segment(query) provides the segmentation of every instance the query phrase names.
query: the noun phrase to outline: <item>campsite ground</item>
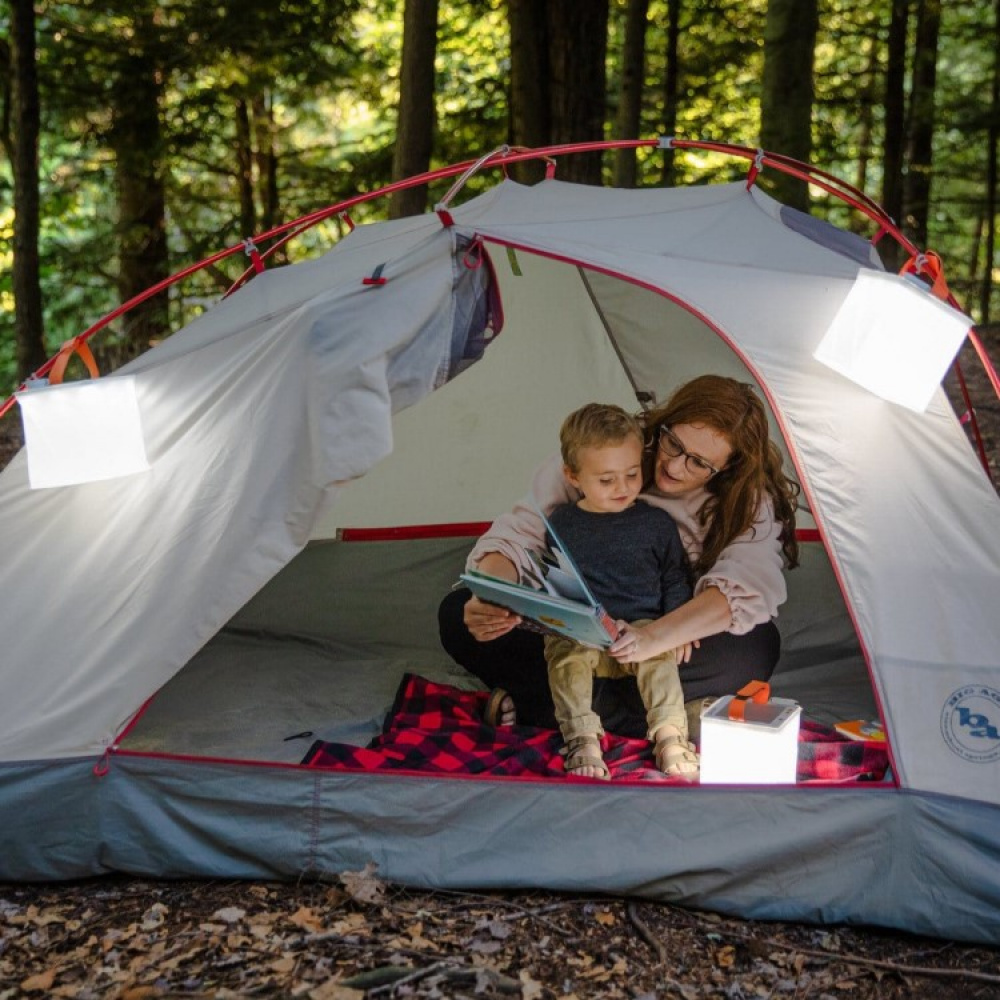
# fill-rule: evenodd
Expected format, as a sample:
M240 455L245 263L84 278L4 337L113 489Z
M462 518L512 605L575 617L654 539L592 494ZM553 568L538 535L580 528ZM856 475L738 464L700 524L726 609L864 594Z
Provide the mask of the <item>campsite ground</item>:
M349 1000L353 998L517 996L524 998L753 998L991 998L1000 996L1000 951L872 929L745 921L659 903L539 892L418 892L382 883L372 871L344 875L334 883L169 882L120 877L47 885L0 884L0 1000L22 997L111 998L195 997L199 998L304 997L313 1000ZM969 348L965 369L996 479L1000 482L1000 405ZM19 445L17 413L0 420L0 467ZM993 363L1000 363L1000 326L985 333Z

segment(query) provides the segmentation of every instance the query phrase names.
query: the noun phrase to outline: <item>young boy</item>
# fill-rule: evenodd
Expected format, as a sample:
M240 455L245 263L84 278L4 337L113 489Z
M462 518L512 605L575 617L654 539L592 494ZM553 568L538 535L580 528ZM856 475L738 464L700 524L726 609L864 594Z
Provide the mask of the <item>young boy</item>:
M637 500L642 486L643 435L639 422L618 406L590 403L566 417L560 432L564 477L583 495L579 501L556 507L548 517L594 595L612 617L635 625L658 618L691 598L686 558L676 524L666 512ZM581 645L566 637L550 635L545 637L545 654L556 717L566 744L565 770L574 775L607 779L610 775L601 753L600 738L604 733L599 716L592 710L593 677L635 677L646 709L649 739L654 742L657 766L667 774L694 778L699 770L698 756L687 739L687 722L675 650L638 662L621 663L605 651Z

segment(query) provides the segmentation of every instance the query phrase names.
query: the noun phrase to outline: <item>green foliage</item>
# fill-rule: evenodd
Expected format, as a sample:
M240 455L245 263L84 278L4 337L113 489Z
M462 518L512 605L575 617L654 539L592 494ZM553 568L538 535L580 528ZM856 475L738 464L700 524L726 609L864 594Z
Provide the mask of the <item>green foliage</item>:
M42 283L47 343L51 351L117 305L114 167L110 146L117 87L126 86L136 61L154 67L162 82L170 268L178 270L254 234L241 231L239 148L256 156L250 175L259 229L267 199L265 153L276 163L276 221L288 220L385 185L391 178L404 0L77 0L73 3L37 0L39 80L42 91ZM946 260L952 287L972 305L984 270L982 243L989 85L996 57L991 0L943 5L930 243ZM814 162L876 198L880 194L886 47L890 0L822 0L815 63ZM676 136L756 146L760 125L760 85L767 0L681 0ZM505 0L440 0L436 67L437 128L432 167L474 159L508 141L510 59ZM650 0L640 139L663 134L669 0ZM12 175L7 158L0 158L0 388L9 389L13 375L13 307L10 270ZM185 282L170 293L171 320L179 326L220 296L248 264L241 252ZM684 151L675 158L676 184L704 183L746 176L747 163L711 154ZM620 82L626 0L610 0L607 121L612 119ZM288 245L292 260L320 252L341 236L346 224L333 218ZM868 233L871 225L814 188L814 212ZM661 184L663 152L654 148L637 153L640 184ZM384 215L388 206L376 201L351 210L355 223ZM249 138L238 130L238 107L258 112ZM493 181L493 173L471 179L463 198ZM7 33L7 6L0 0L0 36ZM438 200L451 180L436 184L430 198ZM113 330L103 338L112 350L117 333Z

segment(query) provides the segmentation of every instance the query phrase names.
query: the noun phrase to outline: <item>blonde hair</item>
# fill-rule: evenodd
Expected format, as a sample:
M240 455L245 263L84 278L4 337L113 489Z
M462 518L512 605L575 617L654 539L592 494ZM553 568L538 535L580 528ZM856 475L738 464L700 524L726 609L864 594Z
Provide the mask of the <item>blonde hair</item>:
M722 469L708 480L705 488L710 495L698 514L702 526L707 526L701 554L694 568L699 576L712 567L725 547L752 526L766 494L771 498L776 519L782 524L781 538L783 553L790 569L798 564L798 547L795 535L795 513L800 486L785 475L780 451L770 439L766 410L753 385L730 378L716 375L703 375L679 387L666 402L643 415L646 449L644 471L645 483L652 484L660 428L682 424L703 424L725 437L733 452Z
M560 429L560 440L562 460L567 467L575 473L579 470L579 452L585 447L600 447L612 444L617 444L634 435L641 445L643 441L643 429L639 420L619 406L611 404L590 403L574 411L565 418Z

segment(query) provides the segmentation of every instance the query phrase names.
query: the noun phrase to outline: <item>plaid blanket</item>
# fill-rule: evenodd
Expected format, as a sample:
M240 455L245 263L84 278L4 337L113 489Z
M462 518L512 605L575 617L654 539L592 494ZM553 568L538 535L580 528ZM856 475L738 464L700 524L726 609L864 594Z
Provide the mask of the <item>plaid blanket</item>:
M564 777L561 735L556 731L526 726L494 728L483 724L482 715L488 693L464 690L430 681L412 673L403 678L382 732L366 747L320 741L314 741L301 763L308 767L347 770L401 770L439 774L551 777ZM883 779L888 765L886 746L847 739L831 728L804 721L800 727L797 778L799 782L843 782ZM654 767L651 742L608 734L602 739L602 748L612 779L684 784L684 779L667 776Z

